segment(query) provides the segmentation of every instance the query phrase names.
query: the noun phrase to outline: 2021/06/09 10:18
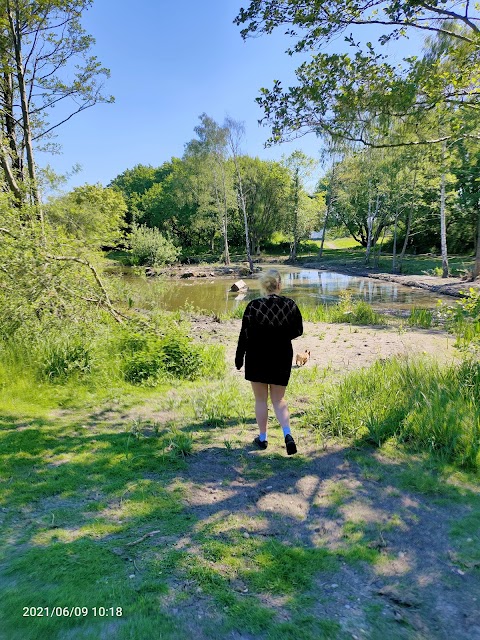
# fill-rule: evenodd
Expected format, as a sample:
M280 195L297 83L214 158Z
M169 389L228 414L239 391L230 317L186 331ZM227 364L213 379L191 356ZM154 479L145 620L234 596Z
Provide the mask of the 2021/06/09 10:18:
M122 607L106 607L102 606L96 607L82 607L78 606L70 607L64 607L57 606L53 607L23 607L23 617L85 617L92 614L95 617L120 617L123 615L123 611Z

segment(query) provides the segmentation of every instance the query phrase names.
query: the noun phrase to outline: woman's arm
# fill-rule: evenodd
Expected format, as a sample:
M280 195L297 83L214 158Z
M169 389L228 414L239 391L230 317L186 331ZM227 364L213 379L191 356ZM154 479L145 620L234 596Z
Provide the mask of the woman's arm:
M248 327L250 323L250 304L248 304L245 310L242 320L242 325L238 340L235 358L235 365L238 370L243 366L244 357L246 350L248 335Z
M295 339L303 334L303 321L301 313L297 305L294 303L291 316L290 331L290 339Z

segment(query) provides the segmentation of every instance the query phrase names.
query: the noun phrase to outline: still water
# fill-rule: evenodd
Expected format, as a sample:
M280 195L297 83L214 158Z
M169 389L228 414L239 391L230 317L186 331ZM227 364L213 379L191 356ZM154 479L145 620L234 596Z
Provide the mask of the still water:
M313 306L338 303L341 291L349 291L353 298L366 300L378 311L399 311L411 309L412 307L433 308L442 297L421 289L415 289L397 284L368 278L356 277L333 272L278 265L270 265L281 273L282 278L283 294L294 299L300 306ZM232 277L208 278L169 281L158 291L158 303L167 310L176 310L187 305L213 313L224 313L261 295L258 278L243 278L249 288L246 293L236 293L228 291L236 278ZM271 267L268 265L262 265L264 271Z

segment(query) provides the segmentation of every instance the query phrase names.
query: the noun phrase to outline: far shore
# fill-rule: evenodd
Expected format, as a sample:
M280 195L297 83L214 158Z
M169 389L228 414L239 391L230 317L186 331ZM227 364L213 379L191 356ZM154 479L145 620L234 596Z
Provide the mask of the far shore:
M393 274L377 271L373 268L360 267L353 265L336 264L329 262L328 266L321 262L306 262L298 265L304 268L331 271L358 277L366 277L391 282L395 282L404 286L424 289L438 294L456 297L462 297L462 293L472 287L477 289L480 288L480 280L473 281L473 282L460 277L452 277L444 278L423 274L410 274L406 275L398 274Z
M265 257L254 259L255 269L258 273L267 265L286 265L298 267L304 269L314 269L335 272L356 277L363 277L397 283L404 286L422 289L445 296L462 297L462 293L472 287L476 289L480 288L480 280L470 281L460 277L449 277L445 279L440 277L424 274L393 274L377 270L372 268L339 262L304 261L298 260L292 263L285 259ZM247 262L243 261L224 266L208 264L182 265L159 269L147 268L146 273L150 276L168 276L182 279L228 277L239 279L252 277Z

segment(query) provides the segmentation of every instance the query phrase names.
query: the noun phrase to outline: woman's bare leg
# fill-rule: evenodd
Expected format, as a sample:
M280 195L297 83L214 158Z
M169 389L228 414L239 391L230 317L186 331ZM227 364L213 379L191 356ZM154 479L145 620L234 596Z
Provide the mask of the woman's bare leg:
M284 395L287 387L273 384L270 384L270 395L275 413L276 417L282 428L289 427L289 423L290 419L288 407Z
M259 428L260 434L266 434L268 417L268 383L251 382L251 384L255 398L255 412L257 423Z
M290 431L290 419L288 407L284 396L286 387L278 385L270 384L270 395L276 416L282 428L285 439L286 450L288 455L292 455L297 453L296 445Z

